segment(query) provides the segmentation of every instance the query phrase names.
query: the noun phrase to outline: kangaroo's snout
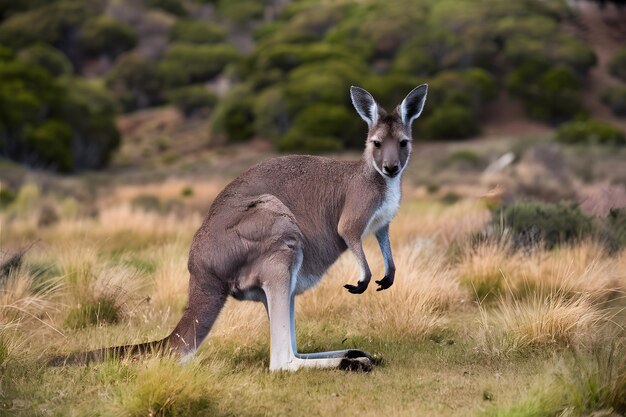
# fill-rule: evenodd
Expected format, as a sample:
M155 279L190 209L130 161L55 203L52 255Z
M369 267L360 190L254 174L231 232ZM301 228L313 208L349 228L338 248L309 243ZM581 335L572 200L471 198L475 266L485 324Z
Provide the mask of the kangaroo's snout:
M383 173L391 177L394 177L399 173L400 169L399 163L396 162L395 164L383 164Z

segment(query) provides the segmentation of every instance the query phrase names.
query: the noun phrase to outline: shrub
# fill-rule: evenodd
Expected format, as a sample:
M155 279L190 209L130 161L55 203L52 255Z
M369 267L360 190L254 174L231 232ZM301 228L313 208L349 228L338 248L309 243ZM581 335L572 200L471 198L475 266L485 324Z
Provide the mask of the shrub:
M467 107L454 104L449 105L443 105L434 109L429 117L424 120L423 125L423 129L428 137L433 138L443 138L447 139L468 137L478 132L478 121Z
M72 128L72 148L75 170L94 169L101 168L107 164L120 143L120 135L115 124L116 109L114 101L105 89L101 87L82 80L61 80L61 85L66 92L64 99L55 111L59 114L60 118L67 122Z
M608 64L608 69L611 74L616 77L626 82L626 48L620 48L617 52L611 59Z
M595 144L618 145L626 145L626 136L624 132L617 127L606 122L590 119L589 120L573 121L560 126L556 133L556 140L563 143L572 144Z
M227 96L220 100L213 113L210 130L212 134L219 138L234 141L242 141L251 138L254 134L254 105L250 91L247 86L244 85L232 88Z
M618 86L610 89L604 92L602 96L602 102L609 107L616 116L626 116L626 86Z
M165 84L172 87L184 86L190 83L197 83L210 80L220 73L227 64L234 62L239 58L239 55L233 47L227 44L207 45L200 45L173 43L168 49L163 59L158 67L159 75Z
M22 50L18 53L18 59L31 65L44 69L49 72L52 76L56 77L73 73L72 72L72 65L65 55L56 49L44 44L38 44Z
M174 25L170 33L171 40L175 42L179 42L197 44L223 42L226 38L226 33L220 26L208 22L182 19L178 19Z
M506 83L509 92L523 101L527 112L531 117L548 121L559 121L566 120L583 111L581 99L581 85L573 71L566 66L550 67L546 61L538 60L532 60L522 64L507 76Z
M311 106L297 114L294 119L292 126L284 137L280 138L278 145L279 149L284 151L303 150L311 152L337 150L343 148L343 141L349 138L345 135L351 131L350 126L354 125L355 117L343 106L327 104L317 104Z
M69 77L54 78L46 71L18 60L0 63L0 108L0 151L9 158L22 162L41 164L64 171L102 167L108 160L112 152L119 144L119 134L114 124L115 110L114 104L107 92L89 83Z
M587 237L591 237L594 231L592 219L583 214L578 207L562 203L550 204L528 202L508 205L496 209L493 216L493 225L497 231L503 227L511 232L513 241L516 246L528 247L543 242L546 248L550 249L560 244L572 243Z
M193 86L179 88L168 92L166 96L169 102L178 107L186 116L190 116L199 110L213 107L217 101L217 96L202 85L195 85Z
M51 119L36 127L27 127L23 133L23 139L25 143L37 156L36 165L51 166L63 172L67 172L72 170L74 166L74 162L72 152L72 131L70 127L62 121Z
M90 12L86 2L66 0L53 2L31 10L13 15L3 22L0 28L0 43L18 49L37 43L47 43L59 48L65 52L70 52L76 31L89 16Z
M121 104L124 111L130 111L147 107L158 104L162 101L161 96L162 83L156 68L155 63L137 53L130 52L120 56L107 74L106 85L112 90L113 94Z
M134 48L137 43L137 36L135 31L131 26L114 20L107 17L101 16L88 21L83 26L78 39L79 46L81 50L85 55L94 57L101 55L106 55L112 57L116 57L123 52Z
M572 68L580 75L585 75L591 67L595 66L597 62L597 58L593 50L587 45L577 40L568 37L560 36L553 54L553 59L557 62L565 64Z

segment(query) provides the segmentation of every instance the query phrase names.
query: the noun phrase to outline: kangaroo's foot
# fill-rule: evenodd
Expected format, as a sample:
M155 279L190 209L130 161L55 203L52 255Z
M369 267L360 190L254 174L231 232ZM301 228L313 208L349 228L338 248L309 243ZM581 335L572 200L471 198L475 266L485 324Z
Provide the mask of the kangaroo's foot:
M380 280L375 281L379 286L376 291L379 291L387 289L392 285L394 281L393 277L389 275L386 275Z
M358 281L357 286L348 284L344 285L344 289L345 287L350 293L355 294L360 294L364 292L365 292L368 287L369 283L368 281Z
M372 370L373 366L372 362L369 358L365 357L359 357L355 358L343 358L339 364L339 368L343 370L355 372L369 372Z

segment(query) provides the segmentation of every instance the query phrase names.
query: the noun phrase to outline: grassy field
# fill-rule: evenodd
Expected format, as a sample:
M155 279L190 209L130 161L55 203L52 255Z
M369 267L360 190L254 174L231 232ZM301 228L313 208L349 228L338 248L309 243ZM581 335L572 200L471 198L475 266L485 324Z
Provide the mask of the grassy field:
M342 286L359 275L355 260L347 253L333 266L319 287L298 298L296 308L299 351L359 348L379 356L381 363L370 373L347 373L342 371L305 370L294 373L269 373L268 321L261 305L230 300L196 358L184 366L172 359L149 357L84 366L47 368L45 359L53 354L163 338L176 323L186 302L188 246L207 205L224 184L219 182L171 180L159 184L117 185L85 205L30 184L24 185L10 208L1 212L3 250L32 247L3 274L0 301L0 414L15 416L93 416L280 415L533 416L618 415L626 410L625 313L626 251L608 255L600 244L589 241L552 250L515 251L506 235L476 243L470 236L484 229L492 217L484 199L463 198L451 204L425 197L407 185L403 206L391 229L398 275L391 290L351 296ZM375 276L383 276L382 260L374 240L366 241L366 250ZM46 221L45 205L58 207Z

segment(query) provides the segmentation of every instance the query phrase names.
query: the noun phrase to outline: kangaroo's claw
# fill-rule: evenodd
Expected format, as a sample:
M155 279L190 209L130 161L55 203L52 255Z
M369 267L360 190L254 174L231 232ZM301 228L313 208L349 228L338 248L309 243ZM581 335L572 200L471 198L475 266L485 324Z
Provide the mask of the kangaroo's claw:
M389 276L390 275L386 275L380 280L375 281L379 286L376 291L381 291L387 289L392 285L394 281L393 277Z
M345 287L350 293L355 294L359 294L364 293L368 286L368 281L358 281L357 286L348 284L344 285L344 289Z

